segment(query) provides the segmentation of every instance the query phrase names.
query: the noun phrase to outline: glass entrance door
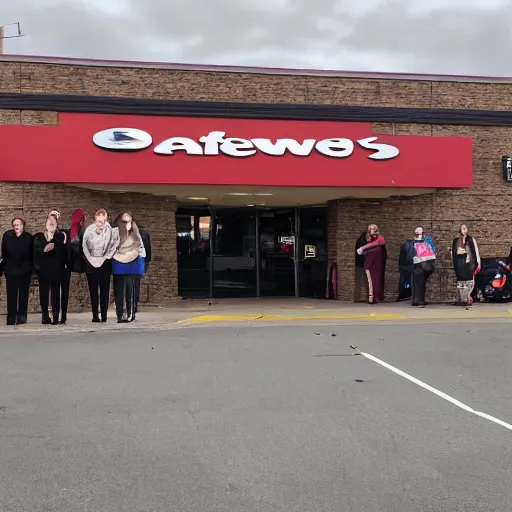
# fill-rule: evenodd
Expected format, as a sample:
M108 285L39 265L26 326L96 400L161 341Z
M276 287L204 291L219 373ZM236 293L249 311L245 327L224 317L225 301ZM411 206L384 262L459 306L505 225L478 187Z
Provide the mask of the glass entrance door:
M213 225L213 297L219 298L224 297L257 297L256 246L256 209L215 209L215 217Z
M210 233L211 217L208 209L180 209L176 216L177 238L178 286L178 292L180 296L190 298L210 298Z
M259 209L259 216L260 293L261 296L296 296L295 284L296 280L295 255L296 249L295 208L287 209Z
M298 255L299 297L325 298L326 292L326 283L328 263L327 242L327 208L301 208L299 211L299 234Z
M327 269L327 208L246 208L192 208L179 208L177 215L178 287L180 296L191 298L225 298L269 296L325 297L325 284Z

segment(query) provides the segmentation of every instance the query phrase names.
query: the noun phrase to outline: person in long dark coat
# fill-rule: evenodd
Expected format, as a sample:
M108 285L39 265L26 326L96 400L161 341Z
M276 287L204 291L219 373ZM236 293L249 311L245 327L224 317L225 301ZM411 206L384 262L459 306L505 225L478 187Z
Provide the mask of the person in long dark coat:
M1 248L2 260L0 270L5 276L6 283L7 305L7 325L27 324L28 307L30 286L33 267L33 236L25 230L25 220L20 217L15 217L12 221L12 229L5 232L2 238Z
M38 274L40 302L42 314L42 324L47 324L58 325L61 308L61 292L62 280L66 271L67 256L66 251L66 236L64 232L58 231L57 218L53 215L49 215L47 218L45 231L37 233L34 237L34 268ZM49 296L51 296L52 319L50 318L49 311Z
M361 255L365 255L364 267L368 281L368 303L374 304L384 300L384 280L385 268L387 257L386 242L384 238L380 233L377 225L372 224L368 227L367 238L367 244L356 250L357 254Z
M459 231L459 236L454 238L452 246L452 259L456 276L460 303L470 307L473 302L473 298L472 294L475 284L475 276L480 272L481 266L481 260L477 242L469 233L466 224L461 224Z

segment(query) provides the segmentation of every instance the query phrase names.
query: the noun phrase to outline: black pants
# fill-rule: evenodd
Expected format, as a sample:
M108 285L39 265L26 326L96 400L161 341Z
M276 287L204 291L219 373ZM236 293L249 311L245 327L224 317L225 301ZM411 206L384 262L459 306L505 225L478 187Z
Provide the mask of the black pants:
M137 313L138 309L138 305L140 300L140 292L142 277L144 276L140 275L136 275L135 277L134 275L135 280L135 284L134 291L135 295L134 300L134 313Z
M5 274L6 283L7 305L7 319L13 321L15 320L16 316L26 316L28 311L29 290L31 279L31 274L15 275Z
M116 312L118 320L127 320L131 321L135 319L135 314L137 311L138 302L140 294L140 275L133 275L114 275L113 278Z
M54 323L58 323L59 319L61 304L61 295L62 273L55 273L51 274L38 274L39 286L40 303L43 319L47 319L49 316L49 299L51 295L52 318Z
M416 264L413 268L411 278L412 284L412 305L425 305L426 287L427 282L429 278L432 274L432 272L428 272L423 269L421 264Z
M107 321L107 313L109 304L110 286L110 280L112 269L112 264L111 260L106 260L101 267L95 268L89 265L87 269L87 278L90 296L93 318L97 318L99 309L103 321Z
M63 320L66 320L68 308L70 287L71 276L71 272L68 268L62 273L61 280L61 311Z

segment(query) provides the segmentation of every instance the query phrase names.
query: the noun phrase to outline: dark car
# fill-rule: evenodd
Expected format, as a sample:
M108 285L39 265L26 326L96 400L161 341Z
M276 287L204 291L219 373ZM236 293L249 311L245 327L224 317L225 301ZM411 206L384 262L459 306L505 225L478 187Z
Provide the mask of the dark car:
M500 262L508 263L508 257L501 258L482 258L481 263L481 272L476 276L475 285L476 296L480 301L503 300L508 300L512 299L512 273L509 266L503 266Z

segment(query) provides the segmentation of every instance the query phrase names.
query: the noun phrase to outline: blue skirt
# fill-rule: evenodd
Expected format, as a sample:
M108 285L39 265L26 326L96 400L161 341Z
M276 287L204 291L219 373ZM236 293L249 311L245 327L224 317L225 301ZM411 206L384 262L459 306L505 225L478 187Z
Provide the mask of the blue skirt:
M144 275L144 257L139 257L133 261L129 263L123 263L119 262L114 259L112 261L112 275Z

